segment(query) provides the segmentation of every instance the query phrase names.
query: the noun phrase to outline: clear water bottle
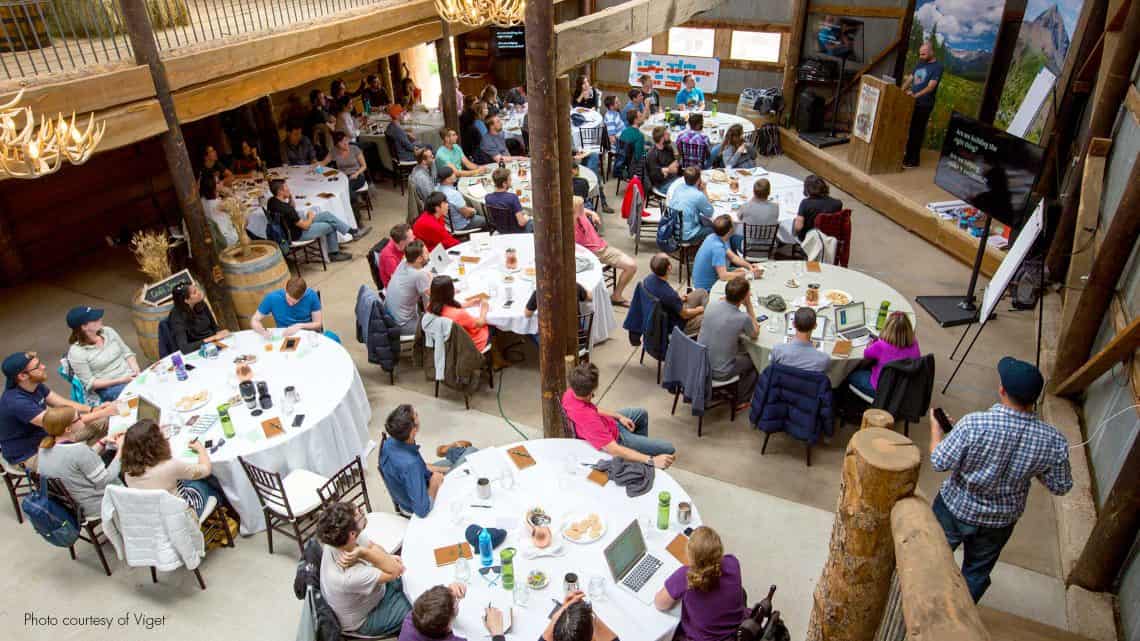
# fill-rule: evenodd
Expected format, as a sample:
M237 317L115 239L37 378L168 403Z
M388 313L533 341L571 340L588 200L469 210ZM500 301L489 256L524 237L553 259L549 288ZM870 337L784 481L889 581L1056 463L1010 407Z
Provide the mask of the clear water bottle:
M487 529L483 527L478 537L478 542L481 564L484 567L489 567L493 565L494 561L491 535Z
M188 373L186 369L180 353L175 352L172 357L172 363L174 367L177 380L180 381L184 381L188 379Z

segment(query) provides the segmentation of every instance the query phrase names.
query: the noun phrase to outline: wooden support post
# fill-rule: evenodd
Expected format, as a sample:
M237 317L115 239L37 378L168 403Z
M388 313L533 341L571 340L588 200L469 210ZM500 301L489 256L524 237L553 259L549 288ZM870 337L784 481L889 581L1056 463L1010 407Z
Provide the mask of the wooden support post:
M863 414L860 429L865 429L874 427L892 430L895 422L894 418L890 413L880 409L868 409Z
M558 193L561 222L562 254L565 268L558 299L561 321L560 332L565 354L577 357L577 312L575 250L574 219L572 183L572 147L569 109L571 103L569 75L563 74L557 78L557 85L555 114L558 138L559 176L560 189Z
M848 444L843 466L841 490L831 537L829 555L815 592L807 636L808 641L865 641L873 638L879 625L889 592L894 563L894 548L891 537L891 510L897 501L912 494L916 486L921 460L919 449L909 439L894 431L880 428L866 428L855 433Z
M545 437L558 438L564 433L560 398L566 387L563 344L559 332L560 320L559 301L564 269L573 269L563 261L559 200L559 162L555 119L557 115L553 39L553 0L531 0L527 3L525 20L527 63L526 67L532 190L532 209L535 225L536 280L543 432Z
M1122 361L1133 355L1140 346L1140 316L1132 319L1128 326L1122 330L1100 351L1068 378L1059 384L1055 393L1059 396L1066 396L1080 393L1117 363Z
M796 98L795 94L797 82L797 74L806 20L808 0L793 0L790 30L788 35L782 89L785 105L785 113L794 115Z
M441 39L435 41L436 54L441 82L442 98L441 102L445 126L456 131L459 131L458 114L459 105L456 98L458 82L453 61L451 48L450 25L446 20L441 19L442 35Z
M900 499L890 511L893 546L908 641L988 641L990 636L970 595L964 579L930 506L921 499L914 496Z
M161 107L168 128L160 137L181 212L185 220L195 269L199 283L204 286L220 325L235 330L239 327L232 301L226 289L222 287L223 277L215 246L208 228L196 181L176 111L164 65L159 55L145 0L121 0L120 5L137 64L148 65L154 85L156 97Z
M1070 253L1069 267L1066 275L1062 316L1062 327L1071 323L1077 309L1077 304L1083 284L1083 279L1091 268L1095 253L1095 238L1096 230L1099 225L1099 217L1107 154L1111 145L1111 140L1104 138L1094 138L1090 145L1083 169L1083 175L1079 191L1080 195L1076 226Z
M390 56L385 56L379 60L378 69L379 67L379 74L382 86L387 93L390 100L395 101L394 83L393 82Z
M901 86L905 72L905 67L911 33L913 26L916 0L907 0L907 4L905 8L905 12L899 22L898 37L900 44L893 69L896 86Z

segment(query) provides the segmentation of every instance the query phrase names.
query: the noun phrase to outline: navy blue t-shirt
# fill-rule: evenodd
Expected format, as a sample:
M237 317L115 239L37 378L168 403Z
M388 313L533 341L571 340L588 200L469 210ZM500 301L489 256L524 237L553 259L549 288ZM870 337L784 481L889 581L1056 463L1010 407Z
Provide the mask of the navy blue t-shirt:
M937 61L931 62L921 62L915 67L911 88L912 92L916 94L925 89L931 81L936 81L940 82L943 74L943 67L941 63ZM925 95L916 98L916 105L927 107L931 107L934 105L937 92L937 87L935 90Z
M36 454L40 441L48 435L43 429L30 422L46 410L46 399L51 391L41 383L33 392L29 392L18 386L5 390L0 397L0 446L4 459L13 464L22 462Z

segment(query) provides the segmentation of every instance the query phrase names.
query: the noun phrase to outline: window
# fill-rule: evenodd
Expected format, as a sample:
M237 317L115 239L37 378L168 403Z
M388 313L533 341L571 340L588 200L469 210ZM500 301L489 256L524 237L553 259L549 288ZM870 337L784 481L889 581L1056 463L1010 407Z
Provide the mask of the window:
M713 57L714 51L715 29L674 27L669 30L669 47L668 54L673 55L683 55L705 57Z
M781 33L750 31L737 31L733 30L731 38L730 58L738 60L768 62L779 62L781 49Z
M652 37L623 48L621 51L626 52L633 52L652 53Z

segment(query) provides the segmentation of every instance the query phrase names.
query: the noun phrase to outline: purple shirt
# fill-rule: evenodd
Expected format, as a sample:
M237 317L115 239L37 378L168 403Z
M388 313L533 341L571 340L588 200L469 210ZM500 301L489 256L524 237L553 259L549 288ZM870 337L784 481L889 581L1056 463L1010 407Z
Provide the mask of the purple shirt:
M689 590L687 586L687 566L679 568L665 581L665 588L670 597L682 603L680 627L690 641L723 641L734 634L746 614L739 561L732 555L725 555L722 559L722 571L717 586L709 592Z
M875 361L872 367L870 382L873 389L877 389L877 385L881 371L885 364L896 360L914 358L920 358L922 355L917 340L911 345L902 349L882 340L875 340L864 350L864 359Z
M412 614L410 611L406 616L404 620L398 636L398 641L465 641L464 637L458 637L452 632L445 636L438 639L424 635L415 628L412 618Z

